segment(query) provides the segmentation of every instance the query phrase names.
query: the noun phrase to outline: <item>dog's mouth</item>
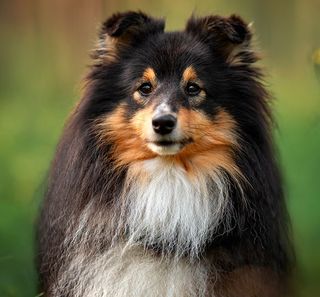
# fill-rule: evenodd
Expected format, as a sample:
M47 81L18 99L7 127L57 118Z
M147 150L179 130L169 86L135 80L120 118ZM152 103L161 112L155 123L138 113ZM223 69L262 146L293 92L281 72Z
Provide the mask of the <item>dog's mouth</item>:
M190 139L184 139L179 141L165 140L155 141L151 142L151 141L148 143L153 143L160 146L168 146L178 144L184 146L192 142L192 141L191 137Z
M154 141L148 140L147 143L148 147L154 152L160 155L173 155L179 152L183 148L194 141L190 138L185 138L187 139L177 140L158 140Z
M154 140L156 141L147 140L147 143L150 144L154 144L160 146L168 146L175 145L180 144L178 145L184 146L193 142L194 141L190 138L184 138L186 139L178 140L179 141L171 140Z

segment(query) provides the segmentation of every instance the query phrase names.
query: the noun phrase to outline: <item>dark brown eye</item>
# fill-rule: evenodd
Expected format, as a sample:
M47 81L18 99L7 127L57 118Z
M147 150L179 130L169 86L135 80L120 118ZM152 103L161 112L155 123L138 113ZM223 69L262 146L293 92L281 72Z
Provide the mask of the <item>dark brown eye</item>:
M141 84L139 88L138 87L138 91L139 91L141 95L146 96L148 96L152 91L152 87L151 83L147 82L142 84Z
M201 90L200 86L198 84L194 83L188 83L186 87L186 93L190 96L195 96L199 94Z

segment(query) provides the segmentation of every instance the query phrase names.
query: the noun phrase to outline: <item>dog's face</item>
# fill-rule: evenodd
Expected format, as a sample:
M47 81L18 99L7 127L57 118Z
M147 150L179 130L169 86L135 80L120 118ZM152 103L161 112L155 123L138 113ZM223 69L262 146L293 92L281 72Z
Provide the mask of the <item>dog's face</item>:
M101 141L110 140L114 148L114 157L119 165L129 165L134 162L160 156L173 159L188 167L186 160L192 159L203 167L216 164L230 171L235 168L232 159L232 153L239 145L238 136L240 130L238 116L242 111L243 99L234 95L234 88L242 78L233 74L237 71L241 73L255 59L249 48L250 32L247 25L238 17L223 18L215 16L198 19L190 19L184 32L163 33L164 23L140 13L116 14L104 24L101 33L100 48L97 52L99 70L94 75L99 77L98 97L101 113L98 122Z

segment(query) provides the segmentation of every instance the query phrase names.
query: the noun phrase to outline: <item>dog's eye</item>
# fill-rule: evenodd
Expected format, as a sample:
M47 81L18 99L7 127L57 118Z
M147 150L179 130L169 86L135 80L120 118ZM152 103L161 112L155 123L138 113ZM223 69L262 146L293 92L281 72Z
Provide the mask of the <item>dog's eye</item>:
M151 83L147 82L142 84L141 84L139 88L138 87L138 91L139 91L141 95L145 96L149 95L152 91L152 87Z
M200 86L198 84L194 83L188 83L185 90L186 90L186 93L190 96L195 96L199 94L201 90Z

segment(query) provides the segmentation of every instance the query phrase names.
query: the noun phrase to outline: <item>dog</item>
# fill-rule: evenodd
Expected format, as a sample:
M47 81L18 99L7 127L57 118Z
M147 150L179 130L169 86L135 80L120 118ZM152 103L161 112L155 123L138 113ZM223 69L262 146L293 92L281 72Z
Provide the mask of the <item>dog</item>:
M86 80L84 95L68 119L51 167L39 221L38 236L38 268L42 293L49 297L143 297L282 297L288 295L290 284L291 258L288 220L281 180L272 139L272 118L270 106L270 96L263 83L263 73L256 63L259 58L252 44L252 32L249 25L238 16L223 17L215 15L197 18L192 15L183 31L164 32L164 21L139 12L130 11L113 15L102 24L96 49L92 52L93 62Z

